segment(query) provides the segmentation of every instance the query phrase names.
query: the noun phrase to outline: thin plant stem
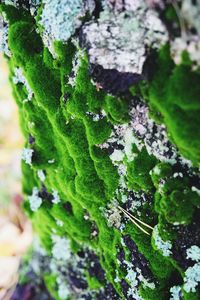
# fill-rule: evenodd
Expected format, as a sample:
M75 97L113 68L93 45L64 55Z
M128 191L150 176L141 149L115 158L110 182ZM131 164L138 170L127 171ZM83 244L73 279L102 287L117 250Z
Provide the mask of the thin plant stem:
M127 211L122 208L123 207L118 206L121 210L126 211L126 212L130 217L134 219L138 222L145 226L146 227L147 227L152 230L153 230L153 227L142 221L137 218L131 214Z
M148 232L139 225L126 211L126 210L123 209L119 206L117 207L131 220L133 224L137 226L140 230L144 232L145 234L150 235L150 233Z

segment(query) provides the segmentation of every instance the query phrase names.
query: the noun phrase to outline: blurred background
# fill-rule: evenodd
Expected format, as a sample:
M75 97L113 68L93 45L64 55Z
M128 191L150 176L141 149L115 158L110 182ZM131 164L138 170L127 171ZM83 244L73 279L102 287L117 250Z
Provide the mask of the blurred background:
M0 52L0 300L10 299L11 294L15 287L18 276L18 270L21 257L26 251L32 241L32 236L31 225L27 220L21 209L22 194L20 181L21 177L20 163L21 161L21 150L23 147L23 138L20 131L18 120L18 112L17 107L13 98L11 88L9 84L9 72L6 61L2 54Z

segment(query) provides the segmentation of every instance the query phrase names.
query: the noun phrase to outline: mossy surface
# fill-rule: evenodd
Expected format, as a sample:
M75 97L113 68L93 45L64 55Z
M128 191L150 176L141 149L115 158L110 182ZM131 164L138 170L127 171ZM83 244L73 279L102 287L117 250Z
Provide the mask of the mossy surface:
M148 90L148 102L154 111L161 113L163 122L165 123L168 129L170 138L174 142L185 157L193 161L196 166L199 166L200 156L199 150L200 148L199 142L200 138L200 132L198 124L200 110L199 97L200 92L199 87L200 74L199 71L193 72L191 65L183 64L175 66L170 56L169 47L167 44L160 51L157 61L157 67L153 78Z
M138 299L154 300L170 299L170 287L174 285L183 285L185 268L171 251L169 256L163 254L152 234L148 235L122 216L124 228L115 228L108 225L104 212L123 189L123 191L117 202L123 207L122 194L126 196L130 192L146 200L138 208L138 218L153 228L158 224L159 233L163 243L171 241L175 250L180 248L175 242L181 231L186 230L198 215L199 195L194 188L197 178L197 167L200 161L200 135L199 124L200 104L199 100L200 90L200 73L192 70L187 63L176 66L170 57L168 44L158 52L154 75L150 81L141 83L129 91L136 97L143 96L150 108L151 114L157 122L163 122L166 126L170 140L177 148L179 153L193 162L192 173L187 172L186 167L177 171L178 163L174 165L161 161L142 144L141 150L133 141L131 151L134 159L130 161L127 155L122 159L127 172L123 179L127 185L124 191L118 164L113 162L108 149L100 146L107 142L115 130L128 125L131 118L129 113L131 102L129 97L120 98L106 93L92 84L88 69L89 62L86 53L81 56L79 68L76 75L74 84L70 84L68 80L73 74L73 64L74 56L81 51L70 39L67 43L55 42L54 47L56 54L55 58L43 44L40 34L36 31L37 23L25 10L3 5L0 10L5 13L9 23L8 45L12 53L9 63L13 93L19 109L21 127L26 141L25 148L33 150L31 166L22 161L23 178L22 182L25 199L23 205L48 256L51 256L53 245L53 235L69 239L74 256L82 249L89 249L95 252L105 273L105 277L102 281L86 269L84 274L90 290L97 291L111 282L118 299L127 299L122 284L132 286L128 274L129 270L118 257L121 250L125 253L124 261L128 261L134 265L134 258L131 251L123 240L128 235L135 245L139 258L144 261L143 267L147 268L155 287L149 287L140 281L138 289ZM20 67L33 93L32 101L24 101L27 97L27 91L21 83L15 84L12 81L15 69ZM56 275L43 273L44 281L54 299L62 299L59 295ZM29 199L35 186L38 190L38 196L43 202L37 211L32 211ZM183 293L183 299L198 299L198 291L194 293ZM37 173L42 170L46 179L41 179ZM59 202L55 199L58 192ZM35 140L30 142L30 136Z

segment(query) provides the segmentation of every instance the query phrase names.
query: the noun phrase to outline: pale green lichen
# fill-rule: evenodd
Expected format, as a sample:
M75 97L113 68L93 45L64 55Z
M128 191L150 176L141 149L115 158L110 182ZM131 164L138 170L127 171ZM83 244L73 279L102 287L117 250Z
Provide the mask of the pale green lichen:
M32 191L32 195L30 196L28 196L29 204L30 202L30 207L33 212L37 211L39 207L40 207L42 203L42 199L39 195L39 191L37 187L34 187Z
M172 253L171 248L172 250L172 243L169 241L164 241L161 237L159 233L158 226L155 226L154 228L152 238L153 236L153 240L157 249L161 251L162 255L166 257L171 255Z

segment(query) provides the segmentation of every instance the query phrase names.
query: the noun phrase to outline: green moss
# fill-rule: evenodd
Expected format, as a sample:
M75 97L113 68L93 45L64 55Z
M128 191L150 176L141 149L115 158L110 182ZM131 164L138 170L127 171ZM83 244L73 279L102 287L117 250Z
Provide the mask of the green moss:
M151 177L152 180L156 188L158 189L160 180L163 179L170 177L173 173L172 166L170 164L161 162L163 163L158 163L150 173Z
M109 137L111 133L111 125L107 120L105 117L97 122L92 120L88 117L85 121L84 124L85 124L87 136L89 140L91 145L100 144L104 143Z
M156 287L155 289L151 289L146 287L141 286L139 291L141 296L142 296L142 299L147 300L153 300L157 299L158 300L162 300L166 299L166 297L165 292L164 292L160 289Z
M51 251L50 253L52 246L52 239L51 241L52 228L56 228L55 229L58 227L55 222L55 221L50 214L48 210L49 207L50 209L50 205L46 203L43 203L39 210L32 215L32 222L33 228L37 233L43 246L48 252L50 255Z
M200 111L199 98L200 91L199 86L200 75L192 71L190 66L185 65L175 66L171 60L168 47L165 47L160 51L158 59L158 68L149 88L149 103L162 114L165 125L166 124L171 140L175 142L182 154L187 158L191 159L195 165L199 165L200 155L199 148L200 132L198 124L199 109Z
M55 233L71 240L74 253L83 245L97 252L102 266L106 273L106 277L113 285L123 300L121 285L113 280L118 276L123 279L127 274L117 262L118 247L121 243L122 232L114 228L109 228L100 208L104 208L116 195L120 177L116 167L109 158L107 150L97 147L108 139L113 129L113 124L129 123L129 101L112 96L96 90L89 77L87 56L82 57L77 75L73 87L67 82L72 74L72 62L77 50L71 41L65 44L58 42L54 43L55 57L44 47L40 35L35 32L36 22L25 12L10 7L0 6L5 11L10 22L9 33L9 46L13 55L9 62L12 81L14 67L21 67L34 95L31 101L23 103L28 94L22 84L13 85L14 95L18 104L22 127L27 147L29 134L36 139L31 147L34 151L32 166L22 163L23 179L23 193L31 196L34 185L41 189L44 184L50 194L54 188L58 192L61 200L60 204L53 204L50 199L45 199L37 212L32 213L27 196L24 202L25 209L32 221L34 229L50 255L52 247L51 235ZM159 123L163 121L166 125L170 139L176 144L183 155L192 159L194 164L198 165L199 155L199 133L198 124L199 102L199 74L192 72L186 58L183 65L175 67L169 55L169 47L165 46L158 54L156 71L152 82L145 81L131 89L133 95L142 95L150 106L150 113ZM159 163L153 155L149 155L144 146L140 152L134 144L132 150L136 157L130 162L125 159L127 170L126 180L130 189L141 193L146 192L148 196L154 197L154 203L146 203L139 209L140 219L152 226L158 223L159 230L164 240L177 238L171 224L175 222L188 223L192 220L193 213L200 200L196 192L192 191L187 176L182 179L173 178L173 167L166 163ZM154 277L158 281L155 291L140 285L140 293L145 300L166 299L170 282L174 275L183 274L171 258L164 257L152 247L151 239L129 221L123 233L131 236L141 253L146 257ZM53 296L58 299L56 280L54 274L46 274L44 279ZM97 279L86 274L90 289L99 289L101 285ZM44 183L40 182L36 172L41 169L47 174ZM97 237L91 237L92 227L94 223L98 230ZM57 225L56 220L64 222L62 227ZM88 221L84 218L86 211L90 217ZM131 258L126 248L126 260ZM194 83L195 89L189 89ZM100 114L99 119L93 114ZM164 183L160 191L162 180Z
M89 242L91 231L91 223L84 220L84 210L79 207L79 212L77 209L73 209L72 213L67 212L65 208L65 204L61 205L54 205L51 210L51 215L55 218L53 219L63 221L63 227L57 228L57 234L61 235L62 237L67 232L70 237L74 240L78 242L82 242L88 240L88 244Z
M39 35L35 33L34 24L30 22L20 21L19 21L14 23L14 24L10 26L9 35L9 47L13 52L17 63L21 65L25 64L25 62L29 61L30 57L34 55L35 54L40 53L42 49L42 43L41 39Z
M6 15L6 20L8 20L10 25L18 21L22 20L30 22L33 22L33 20L29 13L26 10L20 9L15 8L13 5L10 5L0 4L0 12Z
M98 278L92 277L90 276L88 272L87 271L86 276L87 282L89 287L91 290L95 290L101 288L103 286L102 283L101 283L96 279Z
M23 192L25 195L29 195L32 194L32 187L37 186L37 182L34 177L34 172L32 168L23 161L22 160L21 166L23 174L24 175L22 179L22 184ZM26 179L29 178L29 180Z
M72 59L75 53L76 48L73 43L69 42L66 44L64 44L58 41L57 40L54 44L54 49L57 55L56 60L58 60L59 64L59 69L64 70L65 74L69 74L72 68Z
M107 199L111 199L118 186L119 180L119 176L116 168L112 163L106 152L95 146L90 149L90 154L94 162L95 168L98 175L101 180L103 180L106 191L105 191L107 198Z
M110 121L114 123L124 123L128 122L130 118L128 115L128 102L122 100L122 99L114 97L110 95L107 95L105 98L105 102L104 109L106 112Z
M193 193L184 191L184 192L174 190L169 196L164 196L161 198L160 205L161 210L164 214L167 221L172 224L177 222L180 223L185 223L187 224L191 222L194 210L194 206L192 204L190 200L192 196L192 194Z
M43 58L44 64L48 67L46 68L53 69L54 69L54 61L52 55L49 51L48 48L44 48L43 51Z
M56 275L52 274L45 274L44 277L44 281L46 286L51 294L55 299L56 300L60 300L60 296L59 298L57 291L56 278L57 280Z
M168 164L164 163L159 163L154 168L151 173L151 177L155 186L157 190L154 196L155 201L154 204L155 210L160 214L164 216L166 221L172 224L177 222L187 224L191 222L195 208L195 205L198 205L199 201L199 197L197 193L192 192L189 186L189 178L185 177L180 179L180 177L175 179L172 175L173 175L173 171L172 167ZM163 183L160 186L160 182L165 182Z
M151 179L151 177L149 173L153 168L155 165L157 161L155 157L148 154L146 149L143 147L142 149L137 155L134 159L134 160L128 163L127 164L127 178L129 187L135 190L141 190L141 189L147 192L153 189L153 183Z
M168 259L162 256L162 255L152 248L151 243L150 237L148 236L144 233L140 231L137 227L132 225L132 223L127 225L126 232L131 235L132 238L136 244L139 250L146 258L149 262L152 271L154 276L159 279L159 282L162 283L171 276L173 271L174 271L174 268L171 263Z
M200 293L185 293L184 291L183 299L186 300L198 300L200 295L198 294Z

